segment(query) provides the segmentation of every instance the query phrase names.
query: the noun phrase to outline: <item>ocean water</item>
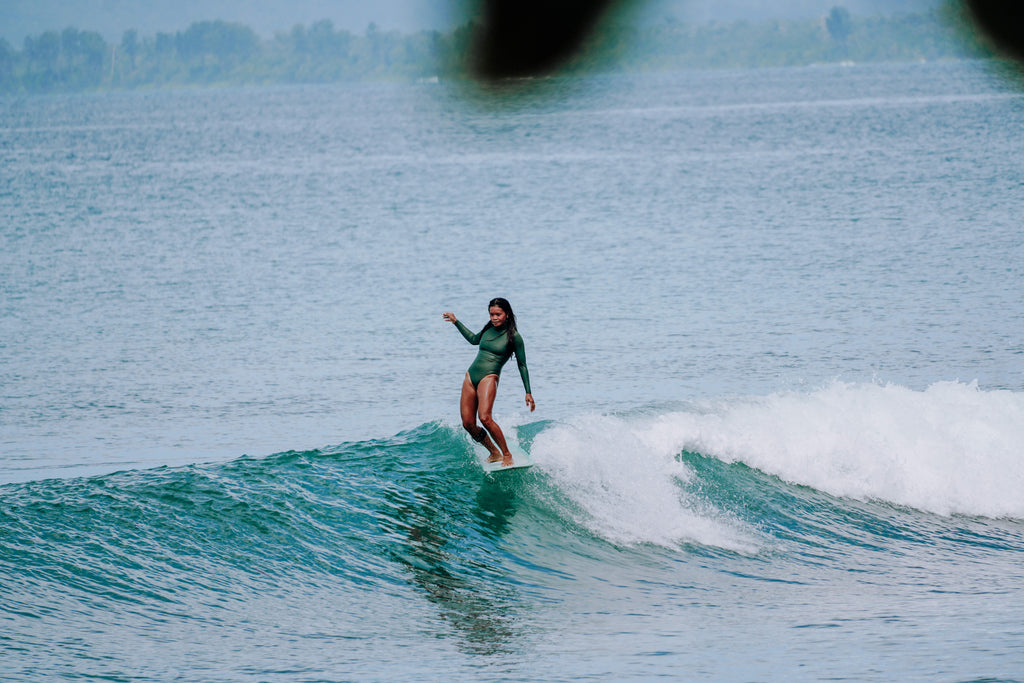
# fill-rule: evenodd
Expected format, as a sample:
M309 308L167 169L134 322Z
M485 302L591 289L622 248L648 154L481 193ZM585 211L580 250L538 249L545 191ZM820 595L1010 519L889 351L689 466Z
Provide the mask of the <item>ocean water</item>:
M609 76L545 81L525 90L483 94L447 84L382 84L0 98L0 679L347 681L352 680L1024 680L1024 110L1024 92L987 64L968 62ZM494 295L512 300L526 344L537 411L527 412L515 368L506 368L495 410L499 423L534 456L531 470L486 476L458 419L459 388L474 350L440 316L446 309L478 328Z

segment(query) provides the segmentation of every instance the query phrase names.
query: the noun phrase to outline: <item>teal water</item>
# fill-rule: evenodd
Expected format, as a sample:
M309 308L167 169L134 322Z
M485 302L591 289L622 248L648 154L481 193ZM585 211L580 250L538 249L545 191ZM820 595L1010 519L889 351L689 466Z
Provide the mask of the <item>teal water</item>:
M638 501L629 515L650 517L635 533L648 533L668 516L693 516L699 523L680 526L678 538L624 539L622 528L589 511L573 487L586 487L586 478L553 474L541 438L558 426L531 424L539 464L528 471L488 477L479 470L467 441L451 428L433 422L387 439L222 463L10 485L4 489L2 582L4 671L13 678L96 677L108 680L330 680L437 679L579 680L684 676L747 680L846 677L860 680L1014 678L1019 672L1022 528L1020 520L938 516L884 503L842 499L711 457L684 451L672 461L677 495L686 501L683 513Z
M606 77L548 82L539 90L484 103L447 84L300 87L0 99L0 216L0 678L143 680L609 680L668 677L725 680L1023 680L1021 561L1024 550L1024 318L1021 313L1024 95L982 63L951 63ZM486 321L485 301L499 294L512 300L525 338L538 411L526 413L514 371L503 379L495 414L537 461L525 472L485 475L458 423L458 391L473 351L439 314L451 309L472 327Z

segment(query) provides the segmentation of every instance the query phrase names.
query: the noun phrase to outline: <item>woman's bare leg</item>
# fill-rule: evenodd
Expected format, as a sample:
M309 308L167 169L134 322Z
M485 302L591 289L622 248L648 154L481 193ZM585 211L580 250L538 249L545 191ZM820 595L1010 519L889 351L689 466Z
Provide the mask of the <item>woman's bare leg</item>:
M481 423L494 440L501 452L502 465L507 466L513 464L513 460L502 431L498 424L493 420L492 410L495 399L498 382L498 375L489 375L481 379L476 389L476 393L478 400L478 411Z
M477 390L472 384L467 373L463 383L460 404L460 410L463 426L474 440L482 444L488 451L490 455L488 459L491 462L496 462L502 458L502 453L491 440L484 428L477 425L476 418L478 403L478 395Z

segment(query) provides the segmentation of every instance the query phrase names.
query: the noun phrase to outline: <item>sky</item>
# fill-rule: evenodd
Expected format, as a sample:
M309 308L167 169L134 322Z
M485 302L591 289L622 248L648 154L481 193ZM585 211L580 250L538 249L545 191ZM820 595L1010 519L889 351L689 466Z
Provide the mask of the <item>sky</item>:
M107 41L118 41L126 29L137 29L142 36L185 30L192 22L219 19L247 24L265 38L300 23L307 25L322 19L330 19L337 28L362 34L371 22L384 30L398 30L406 33L426 29L447 30L465 21L465 0L0 0L0 36L20 50L26 36L73 26L77 29L99 31ZM648 20L669 17L694 23L740 19L807 18L826 15L832 6L841 5L854 14L869 15L924 11L939 4L940 0L632 0Z

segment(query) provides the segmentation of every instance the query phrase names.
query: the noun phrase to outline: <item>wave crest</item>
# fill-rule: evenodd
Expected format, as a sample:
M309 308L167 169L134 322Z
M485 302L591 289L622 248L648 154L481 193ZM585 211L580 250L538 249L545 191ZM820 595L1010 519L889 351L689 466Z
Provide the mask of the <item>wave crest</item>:
M794 484L805 485L836 496L881 501L943 515L959 514L1024 519L1024 394L1005 390L982 391L976 383L939 382L920 392L897 385L835 383L811 393L788 392L740 400L705 402L689 410L661 415L649 424L650 440L661 443L661 450L690 450L730 463L740 462Z

